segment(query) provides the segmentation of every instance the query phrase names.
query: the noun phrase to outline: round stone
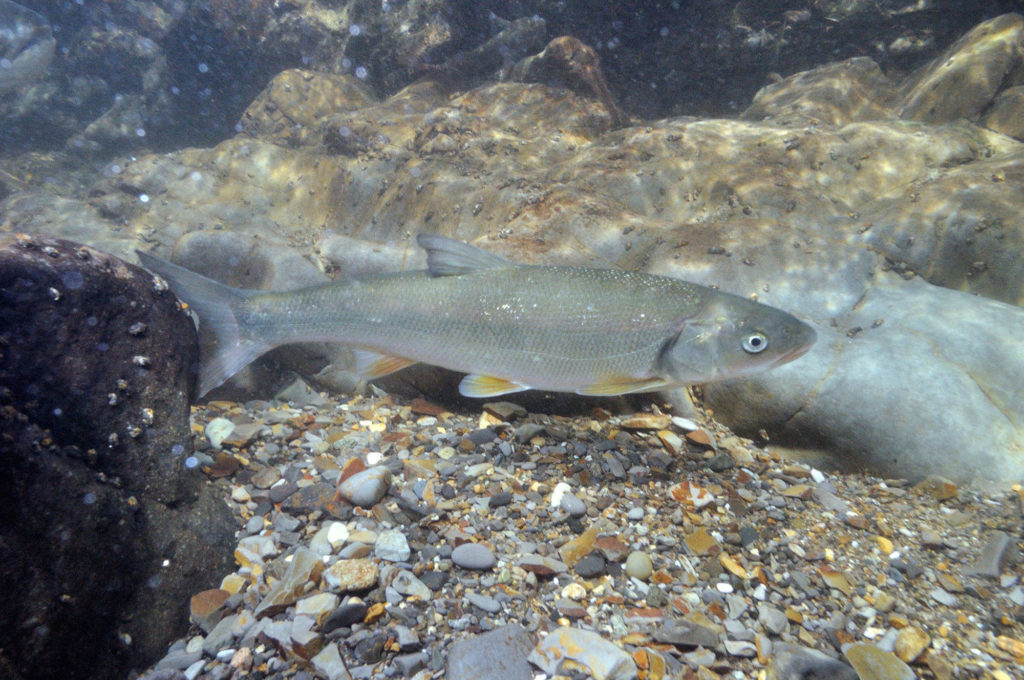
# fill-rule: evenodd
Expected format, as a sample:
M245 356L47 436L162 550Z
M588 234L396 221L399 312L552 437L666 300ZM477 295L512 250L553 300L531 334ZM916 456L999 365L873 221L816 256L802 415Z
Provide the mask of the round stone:
M391 481L390 471L384 466L375 466L354 474L343 481L338 488L339 495L349 502L360 507L369 508L376 504L386 493Z
M465 569L485 570L493 567L497 560L492 552L487 546L477 543L465 543L456 547L452 552L451 556L454 563L458 566Z
M625 571L628 576L644 581L650 577L653 571L653 564L651 559L646 553L639 551L632 551L626 560L625 567Z

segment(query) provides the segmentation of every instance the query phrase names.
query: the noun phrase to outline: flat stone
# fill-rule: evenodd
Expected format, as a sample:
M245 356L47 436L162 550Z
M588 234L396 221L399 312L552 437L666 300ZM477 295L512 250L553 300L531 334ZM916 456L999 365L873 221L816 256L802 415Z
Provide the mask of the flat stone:
M518 565L523 569L534 573L540 576L551 576L568 571L568 566L562 562L551 558L532 554L522 555Z
M682 619L673 619L667 620L658 628L652 632L652 636L656 641L684 647L699 647L714 648L718 645L723 629L700 614L692 614Z
M894 654L869 643L855 643L844 647L844 654L857 673L858 680L916 680L916 676L912 669L903 662Z
M374 545L374 553L378 558L392 562L403 562L409 559L411 552L408 542L403 532L396 529L381 532Z
M965 573L992 578L998 578L1004 569L1010 564L1016 560L1017 552L1015 541L1003 531L995 531L991 535L982 550L981 554L975 562L966 569Z
M293 555L291 560L283 577L272 586L256 608L254 613L257 618L264 616L273 616L282 611L295 602L298 597L303 593L306 583L319 578L324 566L318 554L306 548L299 548Z
M550 675L562 672L564 660L569 659L584 667L595 680L631 680L636 677L638 672L635 662L626 651L594 632L568 627L561 627L548 634L529 655L529 660Z
M366 590L372 587L377 583L379 576L379 571L377 566L371 558L355 558L353 559L341 559L329 566L323 574L324 581L333 592L341 593Z
M326 646L310 660L317 673L323 676L328 680L351 680L352 677L342 659L336 644L331 643Z
M496 613L502 610L501 604L492 597L482 594L468 591L465 595L466 599L473 605L488 613Z
M848 665L815 649L782 642L775 642L772 646L774 654L770 667L774 672L776 680L803 680L813 678L836 680L859 680L856 671Z
M501 678L505 680L533 680L533 671L527 659L534 648L534 639L528 632L516 623L496 629L492 631L454 642L449 649L446 664L446 680L480 680L484 678Z
M390 585L399 593L408 597L417 597L425 601L431 599L431 591L426 585L409 570L402 569L394 577Z
M496 559L492 551L485 545L478 543L464 543L454 548L452 552L451 557L453 562L458 566L465 569L484 570L491 569L496 563Z

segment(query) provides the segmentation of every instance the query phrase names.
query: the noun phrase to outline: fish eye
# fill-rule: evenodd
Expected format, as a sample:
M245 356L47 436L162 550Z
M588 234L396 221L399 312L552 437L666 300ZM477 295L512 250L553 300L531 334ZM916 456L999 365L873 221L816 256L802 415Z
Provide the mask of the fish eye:
M768 344L766 336L762 333L758 332L754 332L744 338L742 344L743 349L747 352L753 354L759 353L766 349Z

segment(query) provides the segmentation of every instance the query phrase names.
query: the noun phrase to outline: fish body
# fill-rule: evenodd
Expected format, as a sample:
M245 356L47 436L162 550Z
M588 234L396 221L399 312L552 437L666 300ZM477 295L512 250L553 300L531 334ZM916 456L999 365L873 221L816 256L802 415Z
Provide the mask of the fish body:
M50 25L42 15L10 0L0 0L0 96L28 84L44 75L54 56L56 44Z
M420 235L419 242L428 252L428 271L357 277L286 292L239 290L140 252L143 265L160 276L197 313L203 342L198 392L204 395L261 354L277 346L299 342L339 342L357 349L357 370L368 380L417 362L423 362L467 373L459 388L465 396L491 396L529 389L608 395L645 391L752 374L796 358L812 345L816 336L813 328L785 312L746 299L673 278L613 269L517 265L461 242L432 235Z

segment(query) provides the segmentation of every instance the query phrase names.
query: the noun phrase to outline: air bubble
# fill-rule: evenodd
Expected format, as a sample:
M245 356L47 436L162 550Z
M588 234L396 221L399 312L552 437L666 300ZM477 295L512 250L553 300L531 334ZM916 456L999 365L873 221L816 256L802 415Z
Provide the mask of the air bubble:
M83 495L82 500L83 504L88 505L94 505L97 499L95 493L91 492L88 492Z
M357 24L352 24L349 28L350 35L355 36L359 36L361 32L361 27Z
M139 201L143 203L148 203L150 199L149 195L144 193L139 195Z
M202 63L199 63L197 68L200 73L206 73L210 70L209 69L208 65L204 62L200 62Z
M190 456L184 460L184 464L186 468L191 469L196 468L199 464L198 458L194 456Z
M358 66L355 70L355 74L357 78L361 79L365 79L367 77L368 73L367 69L362 66Z
M181 443L177 443L171 446L171 454L176 457L181 455L185 452L185 448Z

